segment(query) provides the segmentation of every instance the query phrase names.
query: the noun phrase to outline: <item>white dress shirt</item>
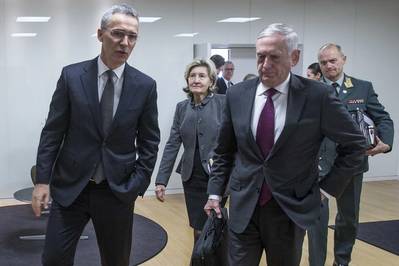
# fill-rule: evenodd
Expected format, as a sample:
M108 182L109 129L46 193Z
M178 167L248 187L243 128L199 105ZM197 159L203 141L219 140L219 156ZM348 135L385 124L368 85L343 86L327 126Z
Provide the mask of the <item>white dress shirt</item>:
M275 111L275 118L274 143L276 142L281 133L283 129L285 124L287 107L288 97L289 82L291 73L289 74L286 80L282 83L274 88L277 92L272 97L273 102ZM265 86L260 82L257 88L253 106L254 106L252 115L251 126L252 134L256 140L256 134L259 118L265 104L268 99L264 92L271 88ZM209 195L208 199L221 200L221 195Z
M116 112L119 102L121 94L124 77L124 73L125 63L115 69L113 69L114 75L113 74L114 91L114 95L113 116L114 116ZM110 69L102 62L101 56L98 56L98 91L99 103L101 100L102 94L104 90L108 77L108 76L105 72Z
M275 120L274 139L274 143L276 142L282 131L284 127L286 118L287 105L290 74L289 74L286 80L282 83L274 88L277 92L272 97L273 102L275 111ZM256 135L259 118L262 111L267 100L267 98L264 92L271 88L265 86L260 82L257 88L253 106L254 106L252 116L251 126L252 134L256 140Z

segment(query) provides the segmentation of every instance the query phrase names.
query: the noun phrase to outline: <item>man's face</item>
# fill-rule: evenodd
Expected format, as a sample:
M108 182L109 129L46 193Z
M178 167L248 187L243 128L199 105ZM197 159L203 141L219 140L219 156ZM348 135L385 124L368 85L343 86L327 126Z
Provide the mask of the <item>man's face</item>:
M234 73L234 66L235 65L227 63L229 64L225 64L223 70L223 76L226 80L230 81Z
M340 53L336 47L328 47L330 48L326 48L319 52L318 58L320 66L323 76L332 81L337 81L341 76L343 72L343 67L346 61L346 57Z
M279 85L286 80L291 69L299 60L299 50L295 50L290 53L288 52L288 48L284 39L284 37L278 34L273 35L256 40L257 67L260 79L265 86L270 87L275 87Z
M138 34L139 23L137 19L123 14L114 14L109 21L105 29L98 29L97 34L99 41L102 42L101 57L103 61L109 68L114 69L126 62L135 46Z

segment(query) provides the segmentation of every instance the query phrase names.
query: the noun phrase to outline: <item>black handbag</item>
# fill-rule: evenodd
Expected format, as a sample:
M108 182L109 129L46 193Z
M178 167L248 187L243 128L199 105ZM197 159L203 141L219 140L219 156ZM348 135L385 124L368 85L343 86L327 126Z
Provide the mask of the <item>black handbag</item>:
M226 208L221 208L222 218L218 218L215 211L211 209L211 214L208 218L203 228L199 238L195 244L192 255L193 259L203 259L210 255L214 253L221 243L227 234L227 224L228 216Z
M350 112L351 115L354 120L358 125L366 140L367 146L368 149L376 146L376 129L374 123L371 118L368 117L364 112L359 109Z

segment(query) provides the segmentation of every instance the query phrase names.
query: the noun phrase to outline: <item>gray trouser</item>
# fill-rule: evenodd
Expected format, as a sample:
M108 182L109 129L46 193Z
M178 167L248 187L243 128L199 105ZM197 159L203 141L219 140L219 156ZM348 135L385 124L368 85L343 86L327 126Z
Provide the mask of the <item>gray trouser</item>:
M334 240L334 258L337 263L341 264L348 265L351 260L351 254L356 239L359 217L359 210L361 191L362 186L363 174L359 174L353 178L345 189L340 198L336 199L337 203L337 213L335 221ZM322 206L320 219L312 228L308 230L309 244L309 266L324 266L326 257L327 247L328 217L328 201L324 201Z
M307 233L308 237L309 261L309 266L323 266L325 265L327 246L327 240L329 212L329 208L328 199L324 198L321 202L320 216L315 225L309 229L308 229Z
M337 199L337 213L335 221L334 242L334 252L335 262L346 265L351 261L351 254L356 239L359 217L359 209L362 185L363 173L354 177L350 183L349 183L341 197Z

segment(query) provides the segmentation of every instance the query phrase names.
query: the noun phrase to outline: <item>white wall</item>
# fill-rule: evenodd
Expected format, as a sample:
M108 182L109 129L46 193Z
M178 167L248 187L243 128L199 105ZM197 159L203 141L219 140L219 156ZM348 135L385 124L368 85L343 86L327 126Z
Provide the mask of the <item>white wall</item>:
M342 45L348 57L346 72L357 77L373 81L376 90L397 125L399 114L396 101L399 97L399 89L395 88L397 63L399 58L395 48L399 42L399 2L392 0L371 1L341 0L268 0L150 0L132 1L142 16L162 16L163 20L150 24L141 24L139 42L128 62L157 79L159 98L159 121L161 129L161 153L168 136L176 103L185 97L181 90L184 85L183 71L193 57L193 43L240 44L254 43L257 33L265 26L273 22L284 22L292 25L299 35L304 46L303 61L304 68L316 60L317 49L325 42L337 42ZM110 4L122 1L88 0L84 1L68 0L0 0L0 112L0 197L11 197L13 192L21 188L30 186L29 169L34 164L40 131L47 115L49 102L62 66L71 63L92 58L98 54L100 46L97 39L89 36L96 31L101 15ZM399 175L399 152L395 145L392 153L371 159L371 168L367 177L387 177ZM216 21L231 16L253 16L263 18L252 23L234 24L215 23ZM16 16L52 16L50 23L38 24L15 23ZM29 39L10 38L11 32L38 32L38 37ZM173 174L169 186L172 190L181 188L180 176ZM176 38L172 35L184 32L200 32L193 38Z

